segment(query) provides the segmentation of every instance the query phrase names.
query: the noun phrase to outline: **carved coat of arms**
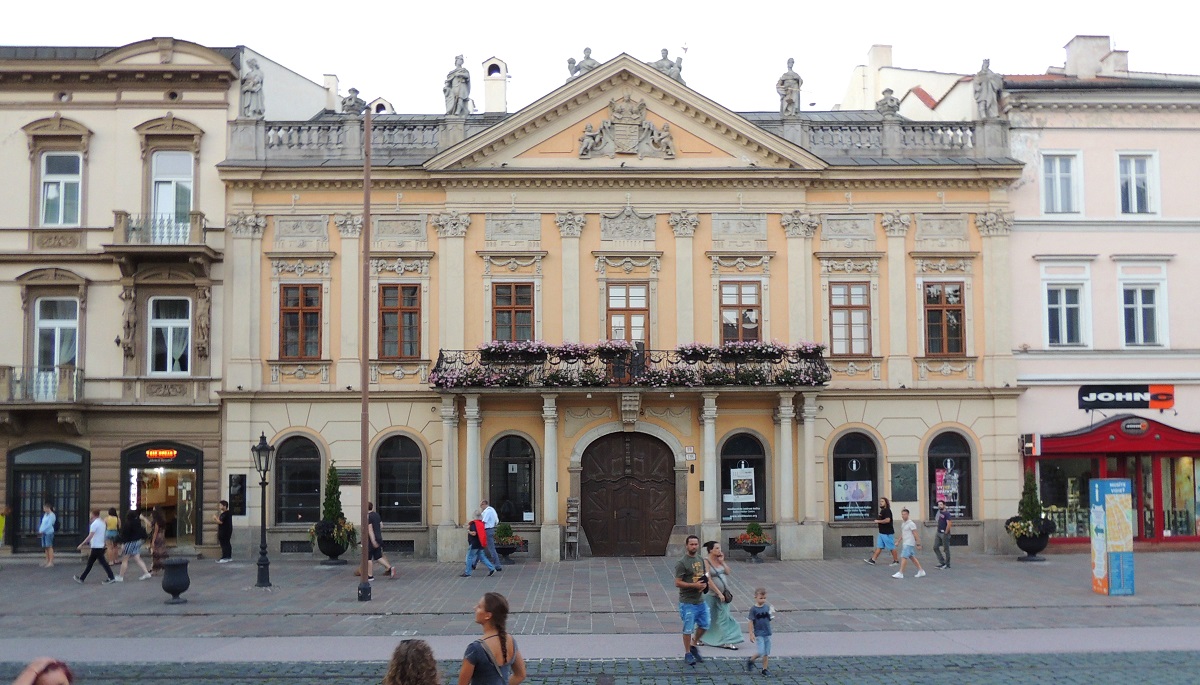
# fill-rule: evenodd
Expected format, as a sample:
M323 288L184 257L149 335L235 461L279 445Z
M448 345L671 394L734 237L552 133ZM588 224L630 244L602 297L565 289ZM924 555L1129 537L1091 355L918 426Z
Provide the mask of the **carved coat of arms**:
M579 156L583 159L604 156L612 158L619 154L635 154L640 158L648 157L675 158L676 152L669 124L664 123L661 130L656 128L653 122L645 119L646 105L644 101L634 102L630 93L609 102L610 115L601 122L599 130L595 130L591 124L587 124L580 140Z

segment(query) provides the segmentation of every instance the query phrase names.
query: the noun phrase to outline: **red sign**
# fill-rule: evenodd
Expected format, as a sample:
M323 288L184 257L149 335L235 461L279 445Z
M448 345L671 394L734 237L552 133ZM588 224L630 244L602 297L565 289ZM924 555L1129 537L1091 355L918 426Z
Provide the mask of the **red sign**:
M147 449L145 452L146 458L152 460L173 460L177 455L177 450L173 449Z

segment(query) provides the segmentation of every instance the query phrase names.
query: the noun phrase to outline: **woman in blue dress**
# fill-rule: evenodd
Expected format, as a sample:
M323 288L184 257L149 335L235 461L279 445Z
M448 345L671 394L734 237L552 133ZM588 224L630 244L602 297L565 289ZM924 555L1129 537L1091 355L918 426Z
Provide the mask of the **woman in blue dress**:
M487 592L475 607L475 622L481 626L483 637L467 646L459 675L458 685L517 685L525 680L526 674L525 663L518 649L514 638L506 633L506 624L509 608L506 598L499 593Z
M733 650L738 650L737 645L745 641L739 622L731 615L731 604L724 601L725 592L730 589L730 569L719 542L711 541L704 544L708 552L705 564L709 577L709 591L704 596L710 615L710 626L701 639L702 644Z

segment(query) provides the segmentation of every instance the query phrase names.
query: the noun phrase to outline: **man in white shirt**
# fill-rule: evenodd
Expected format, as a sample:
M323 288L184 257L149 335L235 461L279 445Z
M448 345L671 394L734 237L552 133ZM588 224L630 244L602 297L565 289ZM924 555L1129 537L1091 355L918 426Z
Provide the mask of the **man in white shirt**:
M84 572L80 575L73 576L74 580L80 584L84 583L94 564L99 561L108 578L102 584L109 584L117 582L113 572L105 557L106 541L106 524L102 518L100 509L92 509L91 514L91 519L88 536L76 548L82 550L85 545L90 545L90 555Z
M909 560L913 562L917 569L916 578L925 577L925 572L916 556L916 550L921 548L921 543L917 536L917 524L911 520L909 510L906 508L901 510L902 524L901 528L902 538L901 565L899 571L892 576L898 579L904 579L904 571Z
M481 519L484 523L487 535L486 550L488 557L493 563L497 571L502 571L500 560L495 548L495 527L499 522L499 518L495 509L489 504L488 500L485 499L480 501Z

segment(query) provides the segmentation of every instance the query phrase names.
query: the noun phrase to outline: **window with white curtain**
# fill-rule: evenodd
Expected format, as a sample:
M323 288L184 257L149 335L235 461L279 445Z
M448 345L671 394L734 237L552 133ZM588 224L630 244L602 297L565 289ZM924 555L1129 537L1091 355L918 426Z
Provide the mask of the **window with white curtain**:
M41 226L78 226L80 221L81 184L82 180L82 155L78 153L46 153L42 157L41 179L42 189Z
M156 244L177 244L186 243L190 224L190 213L193 207L193 154L185 151L156 151L153 156L152 164L153 182L153 199L151 231L151 240Z
M165 298L151 298L149 304L150 374L189 374L190 366L191 304L187 298Z
M42 298L37 301L35 324L36 332L35 341L35 358L39 370L51 371L60 366L74 366L76 362L79 302L71 298Z

